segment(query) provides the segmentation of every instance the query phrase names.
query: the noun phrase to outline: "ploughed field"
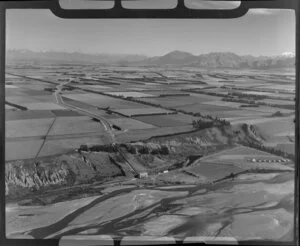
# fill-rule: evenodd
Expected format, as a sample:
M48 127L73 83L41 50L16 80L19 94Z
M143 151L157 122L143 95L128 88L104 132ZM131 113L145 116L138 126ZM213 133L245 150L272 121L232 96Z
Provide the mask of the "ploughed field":
M56 66L55 73L49 73L54 67L43 63L36 67L25 64L15 64L7 67L6 84L6 170L6 233L9 238L58 238L73 235L84 237L99 235L108 235L107 240L131 236L169 237L161 240L172 240L176 237L188 242L202 240L197 237L227 238L231 240L266 239L286 241L291 240L293 235L294 133L294 73L283 76L276 71L220 70L206 70L186 68L167 68L103 67L93 64L79 67L71 64Z

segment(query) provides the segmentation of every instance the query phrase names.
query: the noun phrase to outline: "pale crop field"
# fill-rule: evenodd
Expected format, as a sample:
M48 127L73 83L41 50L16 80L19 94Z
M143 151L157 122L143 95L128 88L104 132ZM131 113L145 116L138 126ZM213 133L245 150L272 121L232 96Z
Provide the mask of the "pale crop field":
M42 119L30 119L22 120L6 121L6 138L23 137L40 136L44 136L47 132L49 128L54 120L53 118L46 118Z

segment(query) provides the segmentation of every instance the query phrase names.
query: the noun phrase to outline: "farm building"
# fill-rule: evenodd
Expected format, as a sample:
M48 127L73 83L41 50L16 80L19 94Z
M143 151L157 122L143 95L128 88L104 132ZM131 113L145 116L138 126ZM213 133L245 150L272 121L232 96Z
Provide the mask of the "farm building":
M148 173L146 172L142 172L138 174L138 177L141 178L147 178L148 177Z

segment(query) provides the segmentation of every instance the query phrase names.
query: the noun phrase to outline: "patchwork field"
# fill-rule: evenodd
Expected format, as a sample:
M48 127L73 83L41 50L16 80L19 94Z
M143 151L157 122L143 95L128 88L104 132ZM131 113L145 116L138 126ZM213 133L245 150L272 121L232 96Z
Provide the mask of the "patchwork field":
M6 126L6 207L7 237L12 238L57 238L74 234L79 237L109 234L115 237L142 236L169 237L178 236L188 243L198 236L221 237L234 237L234 240L259 238L283 241L292 237L294 174L294 148L295 144L293 103L295 74L291 72L238 69L204 69L196 67L160 66L154 67L103 65L98 63L50 62L31 63L20 61L7 65L6 72L16 75L6 74L6 110L5 114ZM197 117L197 113L213 117ZM264 102L269 105L257 105ZM256 149L244 146L256 146Z

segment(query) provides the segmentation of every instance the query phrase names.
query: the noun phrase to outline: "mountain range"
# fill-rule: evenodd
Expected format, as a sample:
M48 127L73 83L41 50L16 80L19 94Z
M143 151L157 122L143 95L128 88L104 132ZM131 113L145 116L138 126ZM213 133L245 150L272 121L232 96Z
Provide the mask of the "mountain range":
M108 64L143 66L185 66L209 68L238 68L261 69L294 68L295 64L295 54L288 52L286 52L278 56L261 56L257 57L249 55L241 56L231 52L212 52L207 54L195 55L187 52L179 51L173 51L162 56L149 57L142 55L97 54L89 54L78 52L66 52L50 51L38 52L27 50L7 50L6 54L8 61L25 60L36 61L40 60L66 62L84 62Z

